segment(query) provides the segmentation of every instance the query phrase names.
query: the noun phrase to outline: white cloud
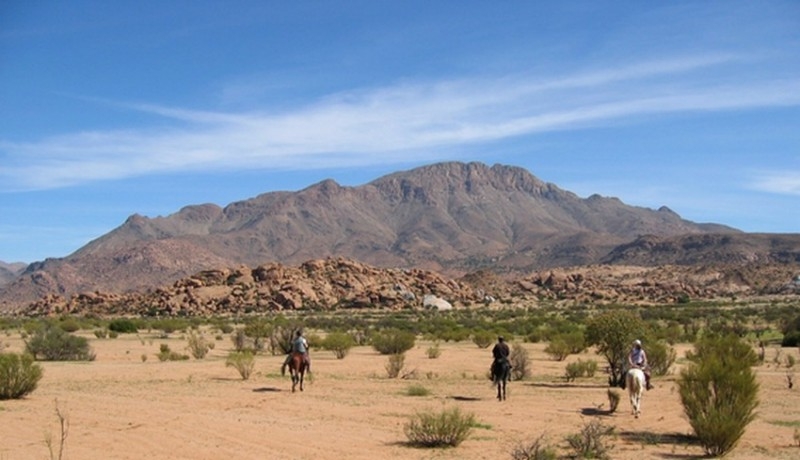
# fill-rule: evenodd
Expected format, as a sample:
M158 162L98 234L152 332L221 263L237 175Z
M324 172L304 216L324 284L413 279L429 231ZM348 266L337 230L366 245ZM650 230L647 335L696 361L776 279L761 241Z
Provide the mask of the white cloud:
M529 75L488 79L467 79L427 83L403 83L382 88L337 93L301 107L279 113L259 112L228 113L159 106L155 104L128 104L127 108L171 119L172 126L133 130L75 133L28 143L0 142L5 165L0 168L0 189L48 189L86 182L174 171L255 168L278 169L308 169L332 166L358 166L395 161L431 160L431 151L556 130L576 129L658 114L800 105L800 80L743 81L725 86L693 79L694 72L704 73L745 59L736 56L720 55L642 63L616 69L583 73L555 79L544 79Z
M778 171L760 174L754 181L752 185L753 189L760 191L779 194L792 195L800 195L800 170L794 171Z

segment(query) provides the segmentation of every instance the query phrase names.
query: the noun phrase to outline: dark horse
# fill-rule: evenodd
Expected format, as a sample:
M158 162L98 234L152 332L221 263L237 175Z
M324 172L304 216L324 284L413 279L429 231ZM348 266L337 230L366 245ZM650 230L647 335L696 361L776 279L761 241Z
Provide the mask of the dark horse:
M497 384L497 399L501 401L506 400L506 385L508 380L510 380L511 372L512 367L508 359L501 359L493 363L491 370L493 384Z
M300 391L304 390L303 384L304 380L304 375L307 368L307 364L302 353L293 352L289 363L289 367L292 381L292 392L295 392L297 386L299 383ZM285 375L285 371L286 365L283 365L281 369L282 376Z

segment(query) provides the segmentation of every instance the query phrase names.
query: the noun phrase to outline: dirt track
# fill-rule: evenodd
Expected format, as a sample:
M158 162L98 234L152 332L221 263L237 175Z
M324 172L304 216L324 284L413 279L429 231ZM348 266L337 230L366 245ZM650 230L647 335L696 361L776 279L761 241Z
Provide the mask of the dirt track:
M663 458L693 458L702 454L702 448L684 442L691 429L683 416L673 377L654 380L658 388L645 394L641 419L632 418L624 398L617 413L605 415L608 404L603 376L568 384L562 379L565 363L549 360L540 344L525 344L532 356L533 379L510 383L508 402L498 403L485 375L491 354L469 342L441 344L442 354L437 360L424 356L429 343L419 342L406 359L407 369L416 369L416 380L388 379L384 367L387 358L366 347L354 348L344 360L336 360L331 352L313 351L314 379L303 393L291 394L289 378L280 376L281 357L258 356L256 374L246 381L223 363L231 345L228 337L218 342L207 359L160 363L155 356L161 343L167 342L174 351L182 350L186 342L177 337L168 340L124 335L117 339L90 340L98 358L92 363L41 363L45 372L37 390L23 400L0 401L0 460L50 458L45 441L49 432L56 447L59 440L56 403L67 416L69 428L64 459L299 459L367 459L386 458L489 459L508 458L516 442L533 440L543 433L566 453L565 435L575 433L594 418L616 428L612 457L622 459ZM761 386L759 415L728 459L800 459L800 448L792 437L800 425L800 389L787 390L785 371L770 365L757 368ZM455 406L476 415L479 425L466 442L454 449L434 450L406 446L403 426L414 411ZM415 383L431 390L431 396L415 397L406 395L407 388ZM12 351L21 351L22 343L17 336L2 338ZM586 354L568 360L593 358Z

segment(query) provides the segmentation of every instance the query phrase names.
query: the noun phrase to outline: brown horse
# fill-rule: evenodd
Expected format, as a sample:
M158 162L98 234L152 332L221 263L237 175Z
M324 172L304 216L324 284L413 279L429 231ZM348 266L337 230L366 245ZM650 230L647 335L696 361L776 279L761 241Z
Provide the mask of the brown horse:
M304 390L303 381L304 383L304 375L307 369L307 364L302 353L293 352L289 364L290 373L292 380L292 392L295 392L298 384L301 392ZM285 375L285 371L286 365L283 365L281 369L282 375Z

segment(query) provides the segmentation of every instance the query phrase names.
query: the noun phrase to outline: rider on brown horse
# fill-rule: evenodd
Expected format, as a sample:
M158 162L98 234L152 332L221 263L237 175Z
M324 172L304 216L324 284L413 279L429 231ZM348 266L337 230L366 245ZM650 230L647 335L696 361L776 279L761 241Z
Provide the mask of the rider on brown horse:
M287 356L283 365L284 369L290 362L293 354L296 353L302 354L307 371L310 372L310 361L308 351L309 347L306 339L303 335L302 330L298 330L294 339L292 343L292 347L290 352Z

